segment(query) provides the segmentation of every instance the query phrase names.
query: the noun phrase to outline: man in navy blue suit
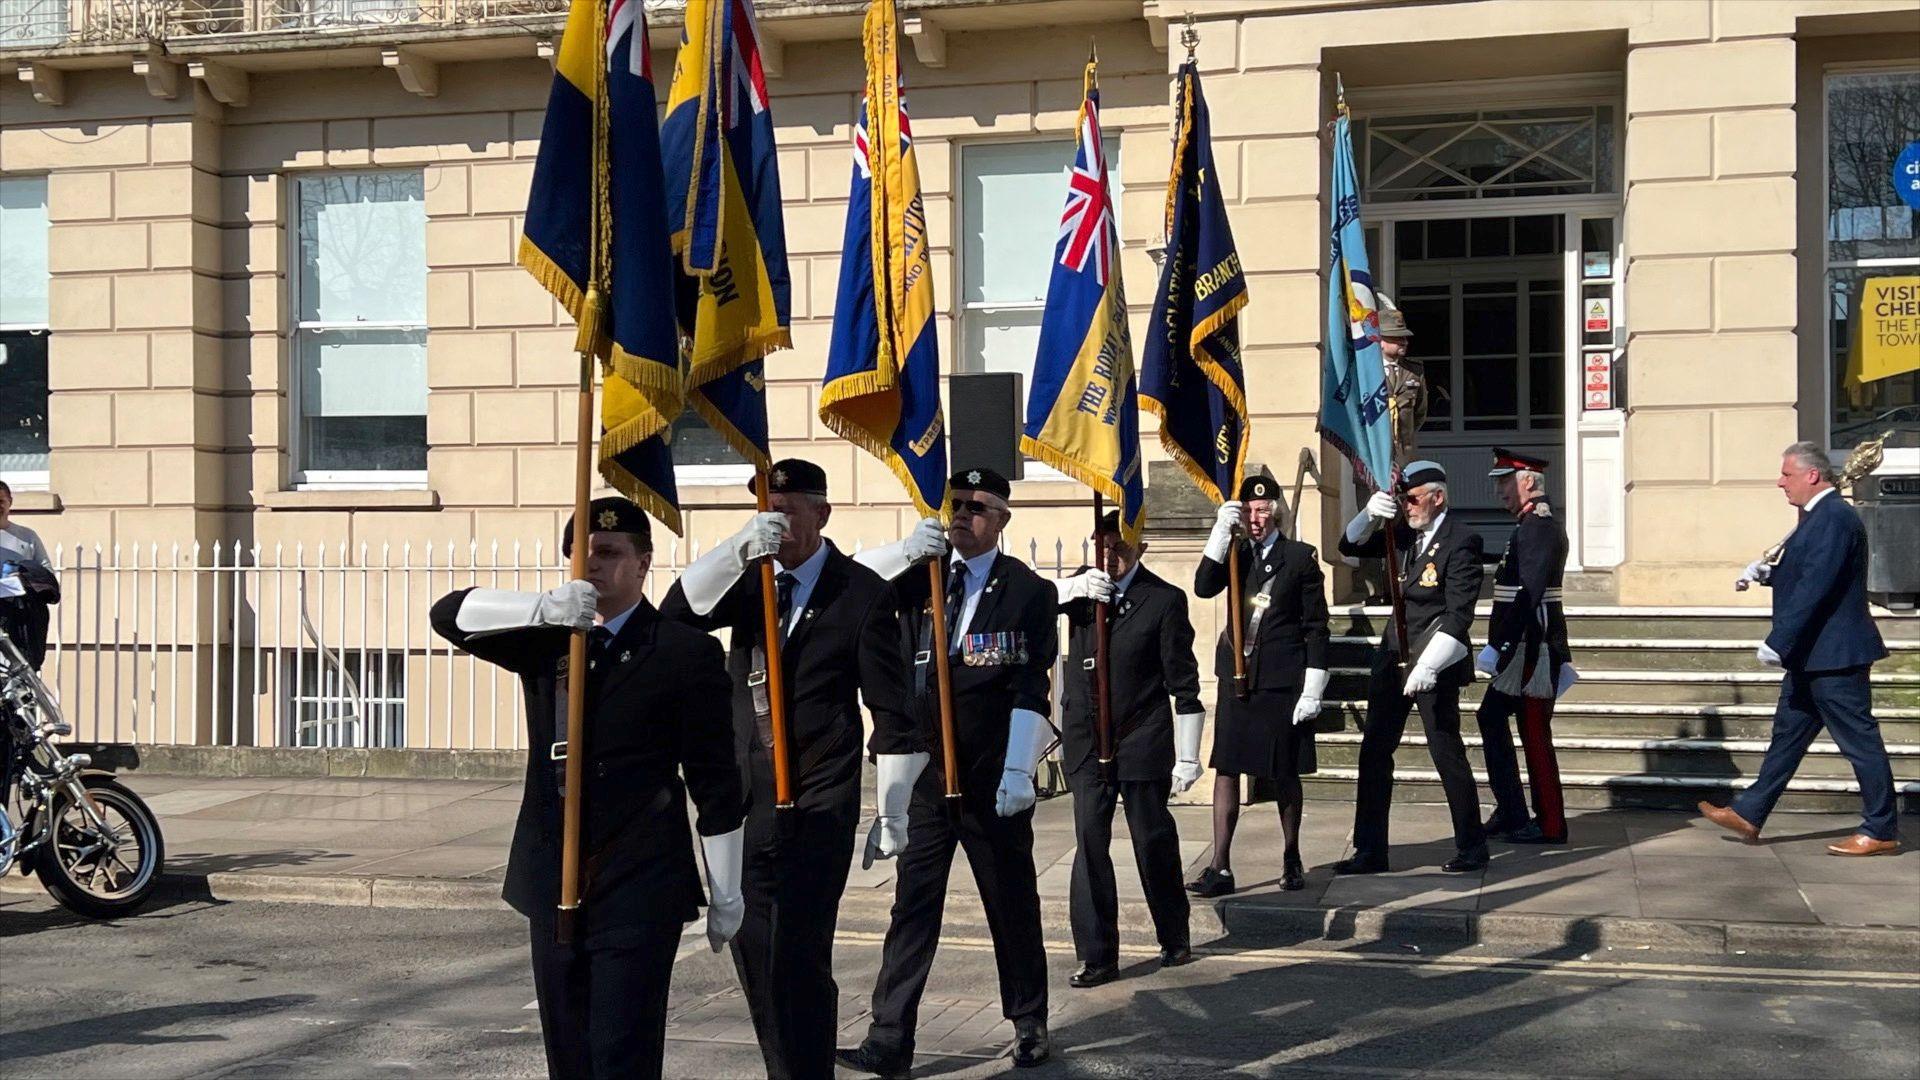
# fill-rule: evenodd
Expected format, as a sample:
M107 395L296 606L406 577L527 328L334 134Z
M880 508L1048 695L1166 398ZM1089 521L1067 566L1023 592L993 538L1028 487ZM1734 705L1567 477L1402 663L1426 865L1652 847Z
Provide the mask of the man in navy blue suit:
M1818 732L1824 726L1853 766L1863 802L1863 823L1858 834L1827 848L1834 856L1890 855L1898 850L1895 798L1889 758L1871 708L1870 667L1888 654L1867 607L1866 582L1868 550L1864 528L1855 510L1834 491L1835 471L1826 453L1813 442L1798 442L1784 451L1778 485L1799 512L1799 522L1774 566L1761 561L1748 566L1741 579L1773 588L1773 629L1756 653L1762 662L1785 670L1771 740L1756 780L1725 809L1701 802L1699 808L1711 821L1753 842Z

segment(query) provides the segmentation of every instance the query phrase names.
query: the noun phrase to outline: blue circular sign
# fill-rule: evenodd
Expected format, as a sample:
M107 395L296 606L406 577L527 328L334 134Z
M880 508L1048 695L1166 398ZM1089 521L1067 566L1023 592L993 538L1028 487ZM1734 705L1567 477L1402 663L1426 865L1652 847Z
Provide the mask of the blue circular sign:
M1909 143L1895 160L1892 179L1896 193L1911 209L1920 210L1920 141Z

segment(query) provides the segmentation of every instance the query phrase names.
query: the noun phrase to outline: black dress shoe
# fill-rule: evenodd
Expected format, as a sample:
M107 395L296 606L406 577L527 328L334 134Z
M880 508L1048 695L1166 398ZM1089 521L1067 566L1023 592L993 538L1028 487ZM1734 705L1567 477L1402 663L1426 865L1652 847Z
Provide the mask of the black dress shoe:
M1183 966L1190 963L1194 960L1190 947L1183 945L1176 947L1163 947L1159 955L1160 967L1165 968Z
M1111 982L1117 977L1118 970L1116 965L1084 965L1069 977L1069 986L1076 988L1092 988Z
M1525 815L1502 815L1497 813L1484 823L1483 830L1487 836L1505 836L1525 828L1531 823Z
M852 1049L836 1049L835 1060L841 1066L851 1070L875 1075L887 1080L907 1080L911 1073L912 1054L890 1054L880 1050L868 1042Z
M1337 862L1331 867L1336 874L1347 875L1381 873L1389 870L1388 861L1385 856L1357 855Z
M1033 1023L1017 1025L1017 1037L1013 1055L1013 1062L1016 1067L1025 1068L1035 1067L1045 1062L1050 1056L1050 1040L1045 1023Z
M1443 872L1459 874L1476 872L1484 870L1490 861L1488 853L1484 845L1473 851L1461 852L1442 866Z
M1285 891L1299 891L1305 888L1304 868L1300 862L1286 862L1283 867L1283 872L1281 880L1281 888Z
M1187 891L1200 898L1214 898L1231 894L1235 891L1234 879L1231 871L1207 867L1198 878L1186 885Z
M1507 833L1504 838L1510 843L1532 845L1563 845L1568 842L1565 836L1555 838L1547 836L1537 823L1529 822L1523 826Z

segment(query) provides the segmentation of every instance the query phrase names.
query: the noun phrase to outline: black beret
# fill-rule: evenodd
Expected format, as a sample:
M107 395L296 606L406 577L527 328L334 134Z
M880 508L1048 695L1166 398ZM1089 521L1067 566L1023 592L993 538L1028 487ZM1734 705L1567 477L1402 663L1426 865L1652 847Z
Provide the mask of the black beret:
M1094 535L1115 534L1121 533L1118 509L1116 509L1106 511L1098 521L1094 531Z
M769 481L768 494L804 494L824 497L828 494L826 473L820 466L800 458L789 458L774 463L768 474ZM758 475L749 482L749 489L757 493Z
M951 489L981 491L993 494L1004 500L1010 500L1011 488L1009 481L993 469L977 468L956 471L949 479L948 483Z
M645 512L631 500L620 496L609 496L593 500L589 510L589 532L620 532L638 535L643 550L651 550L651 524ZM571 556L574 518L569 515L562 537L562 555Z
M1439 463L1429 460L1419 460L1407 464L1403 472L1398 490L1403 494L1425 485L1447 482L1447 475L1444 469Z
M1262 474L1245 476L1238 491L1238 501L1245 502L1257 500L1276 501L1281 497L1278 483L1272 477Z

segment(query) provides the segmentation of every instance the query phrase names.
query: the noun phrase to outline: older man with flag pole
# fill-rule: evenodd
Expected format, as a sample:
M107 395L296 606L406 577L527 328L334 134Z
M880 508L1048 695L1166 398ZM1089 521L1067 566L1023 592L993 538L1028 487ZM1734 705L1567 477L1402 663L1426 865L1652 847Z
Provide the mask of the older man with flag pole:
M686 799L691 793L707 864L708 938L717 952L740 925L741 791L729 733L710 711L713 685L725 685L720 652L709 639L662 620L643 595L652 548L648 509L677 531L679 519L662 433L682 406L677 337L667 302L674 290L645 17L637 0L574 0L562 40L530 194L520 261L576 318L580 353L574 510L565 541L573 580L547 593L460 589L435 604L433 628L459 646L517 673L525 684L532 754L503 894L530 922L533 972L550 1072L554 1076L659 1076L664 1048L667 991L682 924L696 917L702 893L687 834ZM632 497L589 501L596 358L606 369L604 471Z

